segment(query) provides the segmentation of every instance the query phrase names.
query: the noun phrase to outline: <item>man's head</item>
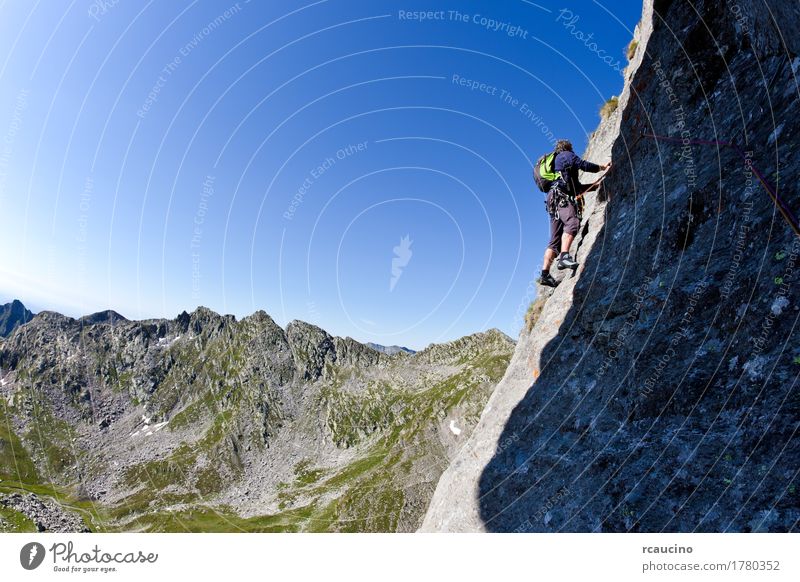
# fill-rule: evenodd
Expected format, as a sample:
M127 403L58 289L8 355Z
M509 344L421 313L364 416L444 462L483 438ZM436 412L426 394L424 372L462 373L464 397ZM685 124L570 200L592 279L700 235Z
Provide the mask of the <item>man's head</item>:
M557 141L555 148L555 152L556 154L560 153L564 151L572 151L572 145L570 141L565 139L562 139Z

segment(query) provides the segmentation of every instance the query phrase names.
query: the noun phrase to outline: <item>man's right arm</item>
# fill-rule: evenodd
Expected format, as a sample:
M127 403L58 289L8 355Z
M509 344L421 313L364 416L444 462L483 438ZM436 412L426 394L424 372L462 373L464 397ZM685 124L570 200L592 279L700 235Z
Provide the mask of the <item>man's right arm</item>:
M580 170L592 173L596 173L600 171L607 166L601 166L592 162L582 159L576 155L574 162Z
M559 171L565 170L572 167L576 167L580 170L591 173L596 173L612 166L611 162L601 165L596 164L587 160L584 160L572 152L569 152L570 156L568 159L564 161L562 170L559 170L559 163L556 164L556 170Z

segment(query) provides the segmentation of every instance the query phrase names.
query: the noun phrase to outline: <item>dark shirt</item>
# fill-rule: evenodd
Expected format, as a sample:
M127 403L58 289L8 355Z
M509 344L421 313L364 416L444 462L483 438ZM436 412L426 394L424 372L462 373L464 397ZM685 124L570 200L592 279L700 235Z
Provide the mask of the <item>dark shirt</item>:
M571 151L563 151L558 154L555 159L554 166L556 172L560 172L561 178L554 183L564 188L570 193L574 194L579 191L580 184L578 174L579 170L593 173L599 172L601 168L596 164L582 159Z

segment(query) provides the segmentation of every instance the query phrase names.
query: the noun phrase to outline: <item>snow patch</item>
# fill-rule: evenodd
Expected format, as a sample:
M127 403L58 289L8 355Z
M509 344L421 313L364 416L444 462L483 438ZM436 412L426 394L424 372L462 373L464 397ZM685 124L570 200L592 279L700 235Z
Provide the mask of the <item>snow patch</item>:
M454 420L450 420L449 428L453 434L457 436L461 434L461 429L456 426Z

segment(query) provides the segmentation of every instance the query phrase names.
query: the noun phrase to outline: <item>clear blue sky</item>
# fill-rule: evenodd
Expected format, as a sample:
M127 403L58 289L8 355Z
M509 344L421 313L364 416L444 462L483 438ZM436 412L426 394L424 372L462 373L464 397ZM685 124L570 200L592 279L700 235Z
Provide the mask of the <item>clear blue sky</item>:
M0 301L18 297L35 310L52 309L74 316L111 307L129 318L171 317L200 305L241 317L262 308L283 325L294 319L308 320L339 336L417 348L495 326L516 338L547 239L547 218L531 177L531 162L550 147L545 130L571 139L580 152L597 124L600 104L621 90L624 50L641 13L637 2L567 2L557 5L524 1L353 1L177 2L6 0L0 10Z

